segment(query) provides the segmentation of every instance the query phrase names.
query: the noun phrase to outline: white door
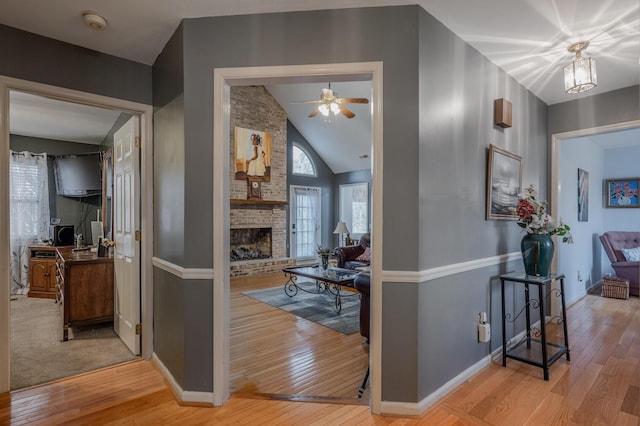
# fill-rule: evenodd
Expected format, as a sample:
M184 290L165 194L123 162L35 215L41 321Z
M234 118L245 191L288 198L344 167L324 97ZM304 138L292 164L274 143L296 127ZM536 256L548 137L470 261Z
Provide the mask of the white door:
M121 339L135 355L140 354L140 335L136 333L136 325L140 323L140 242L136 240L136 231L140 229L139 180L139 151L136 145L136 140L139 136L139 118L135 115L123 126L115 132L113 152L114 170L114 185L113 204L114 212L113 223L115 246L114 271L114 329Z
M291 186L290 190L291 226L290 240L291 252L291 257L297 259L307 259L315 257L317 245L321 243L320 236L320 188L312 187L307 187Z

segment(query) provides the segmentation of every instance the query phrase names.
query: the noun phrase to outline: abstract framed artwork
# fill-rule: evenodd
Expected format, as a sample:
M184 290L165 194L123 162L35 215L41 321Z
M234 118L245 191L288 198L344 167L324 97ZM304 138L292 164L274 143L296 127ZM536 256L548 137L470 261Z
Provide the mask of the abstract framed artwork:
M605 179L605 206L608 208L636 208L640 207L639 198L639 190L640 178L622 178L618 179Z
M578 197L578 222L588 222L589 218L589 175L588 171L578 168L578 179L577 183Z
M517 218L513 210L517 206L518 200L518 195L522 189L522 157L491 144L489 146L486 191L486 220L516 220Z
M254 177L266 182L270 182L271 138L271 133L238 127L235 127L234 131L235 149L234 161L235 169L235 180L245 180L249 177Z

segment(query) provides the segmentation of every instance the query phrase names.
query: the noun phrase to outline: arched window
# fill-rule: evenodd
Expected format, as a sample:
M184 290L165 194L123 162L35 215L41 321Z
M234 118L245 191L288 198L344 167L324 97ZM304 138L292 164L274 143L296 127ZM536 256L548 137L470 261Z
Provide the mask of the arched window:
M292 173L298 175L313 176L317 176L315 169L314 163L309 156L303 149L298 146L294 144L292 154L293 152L293 164Z

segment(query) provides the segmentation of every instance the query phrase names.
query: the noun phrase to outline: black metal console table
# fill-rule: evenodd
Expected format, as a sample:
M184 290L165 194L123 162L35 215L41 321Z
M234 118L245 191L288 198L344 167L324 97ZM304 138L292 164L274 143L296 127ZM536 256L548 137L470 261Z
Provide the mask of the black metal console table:
M502 323L502 364L506 367L506 359L510 358L543 368L544 380L549 380L549 366L564 354L567 361L570 361L569 345L568 340L566 317L566 309L564 291L564 274L552 274L548 277L539 277L528 275L522 272L505 274L500 276L501 283ZM556 324L562 324L564 335L564 344L549 342L547 338L544 303L546 296L552 296L561 298L562 311L561 316L553 316L549 322L555 321ZM517 314L505 313L505 282L524 284L525 305ZM506 322L514 322L524 311L526 316L526 336L511 346L507 348L506 329ZM531 327L531 319L530 308L538 309L540 320L540 328ZM560 284L560 289L552 289L550 284L557 280ZM530 285L536 286L538 290L537 294L530 294Z

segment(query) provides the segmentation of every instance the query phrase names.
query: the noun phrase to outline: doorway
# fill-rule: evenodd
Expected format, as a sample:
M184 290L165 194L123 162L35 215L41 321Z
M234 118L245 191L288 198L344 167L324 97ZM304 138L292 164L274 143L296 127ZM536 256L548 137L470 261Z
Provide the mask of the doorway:
M0 339L2 350L0 354L0 392L8 391L11 387L10 381L11 361L10 338L11 334L9 284L9 218L9 175L8 171L9 157L9 124L10 120L9 101L11 91L23 92L57 100L120 111L140 117L141 123L142 158L141 167L143 181L152 182L151 170L152 158L151 122L150 118L152 110L150 106L62 88L0 76L0 141L2 145L0 152L0 161L7 166L0 182L0 193L4 202L2 216L6 221L7 228L0 232L0 270L3 276L7 277L0 286L0 310L5 314L0 322ZM142 302L138 304L138 311L142 313L143 321L152 324L151 262L152 232L152 214L151 210L152 188L149 184L148 190L142 193L142 210L140 215L143 219L142 233L146 230L147 240L142 243L141 292ZM143 358L149 359L152 352L152 330L150 326L142 336Z
M290 224L291 222L290 237L291 257L297 260L306 260L315 258L316 252L316 247L321 244L320 236L321 228L320 229L322 207L320 194L321 188L312 187L290 186Z
M227 159L230 158L229 135L229 98L230 86L253 84L268 84L275 81L281 83L294 78L298 81L323 82L329 77L333 80L355 78L370 78L372 82L373 152L372 172L373 176L374 208L372 238L378 245L382 243L382 63L337 64L306 66L296 66L220 69L214 70L214 220L213 228L214 254L213 328L214 353L222 355L213 358L214 405L222 405L229 395L229 326L230 322L229 309L230 302L229 261L227 254L229 250L229 180ZM372 328L373 334L370 352L371 378L371 406L374 413L380 411L381 313L380 287L381 273L381 251L376 251L373 258L372 277Z

